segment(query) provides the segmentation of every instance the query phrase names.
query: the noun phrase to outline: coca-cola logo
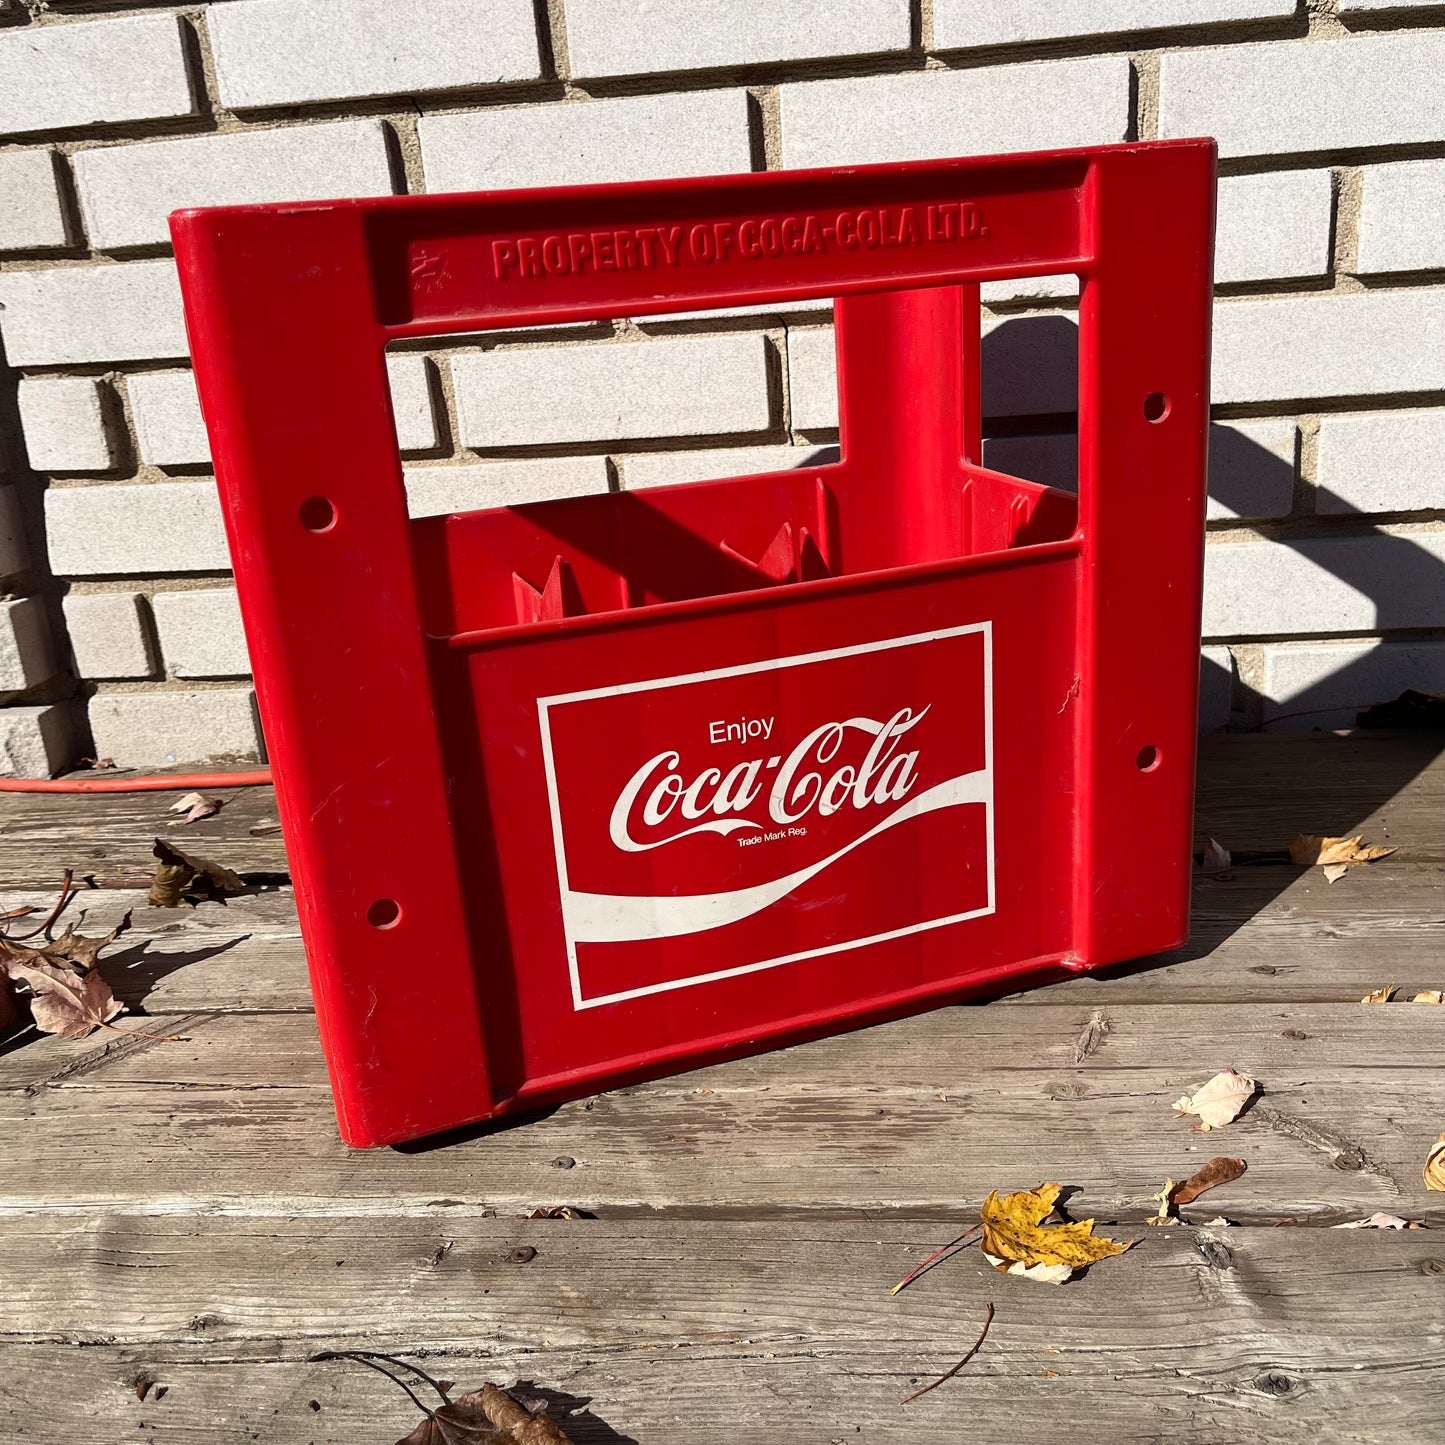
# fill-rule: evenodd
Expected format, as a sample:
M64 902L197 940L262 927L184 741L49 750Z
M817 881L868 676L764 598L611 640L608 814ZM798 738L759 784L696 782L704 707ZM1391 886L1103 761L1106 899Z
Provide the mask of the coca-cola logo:
M730 767L706 766L687 778L678 750L661 751L642 764L621 791L610 813L609 835L614 845L625 852L644 852L701 832L730 834L746 830L764 831L768 822L780 828L795 827L813 813L824 819L850 806L860 812L905 800L917 781L918 751L905 748L903 740L928 712L926 706L919 711L903 706L884 722L862 716L827 722L807 733L788 754L774 753L733 763ZM732 741L733 735L768 740L774 732L776 717L709 724L709 741L715 745Z
M988 913L992 904L991 634L987 623L686 673L659 674L538 699L548 802L552 817L561 923L576 1008L586 1008L857 948L872 940L900 938ZM758 622L758 652L777 642L771 628Z

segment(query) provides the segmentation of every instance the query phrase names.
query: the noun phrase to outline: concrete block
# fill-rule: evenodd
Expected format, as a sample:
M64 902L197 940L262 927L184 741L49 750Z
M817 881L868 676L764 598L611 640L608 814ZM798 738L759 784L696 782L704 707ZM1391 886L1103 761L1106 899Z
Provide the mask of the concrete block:
M1216 537L1207 545L1203 635L1209 638L1275 637L1330 632L1364 632L1440 626L1445 588L1445 532L1412 530L1353 537L1272 542Z
M1104 57L787 84L780 87L783 164L791 168L924 159L1090 145L1124 140L1128 124L1130 73L1123 56Z
M1365 168L1358 236L1357 272L1361 274L1445 269L1445 160L1402 162Z
M1339 13L1344 14L1376 12L1384 10L1402 10L1422 8L1439 8L1440 0L1338 0Z
M20 381L18 399L27 455L32 469L42 472L76 472L109 470L115 460L106 422L106 399L101 382L91 377L67 377L63 378L25 378Z
M1152 0L986 0L934 0L934 42L937 49L947 49L1024 43L1063 38L1151 30L1290 16L1296 13L1296 0L1173 0L1165 7Z
M999 303L1070 298L1079 296L1079 281L1077 276L1052 274L1040 276L985 282L980 286L980 300L986 306Z
M1445 642L1387 642L1353 641L1281 644L1265 648L1261 691L1265 694L1264 719L1283 718L1271 732L1353 727L1358 713L1374 703L1391 701L1408 689L1438 694L1445 693Z
M838 406L835 335L832 326L824 328L790 329L787 335L788 383L791 428L796 431L807 432L836 429L838 425Z
M209 441L191 371L135 373L127 377L127 389L141 460L162 467L202 464L210 460ZM403 451L427 450L438 445L438 434L426 358L418 353L398 353L387 358L399 449Z
M1209 439L1209 491L1207 513L1209 520L1236 519L1266 519L1287 516L1292 509L1296 472L1297 426L1290 418L1253 421L1219 422L1211 424Z
M52 571L59 576L156 575L229 570L230 563L215 482L207 481L51 487L44 496Z
M192 373L188 370L132 374L126 377L126 387L140 458L147 463L163 467L206 463L210 458L208 440Z
M1231 283L1322 276L1329 271L1332 198L1331 174L1327 169L1224 178L1219 181L1215 265L1216 283Z
M983 443L983 465L993 470L1038 484L1070 492L1077 491L1077 436L1071 433L987 437Z
M596 101L488 109L467 114L422 117L417 124L429 193L515 187L629 181L750 171L751 159L746 93L741 90L716 90Z
M365 119L81 150L74 158L76 183L92 244L101 250L169 242L168 215L174 210L191 207L327 199L391 194L393 187L382 122Z
M89 701L89 716L96 755L113 759L120 766L163 766L223 759L255 760L259 753L259 734L254 715L253 694L251 688L218 688L199 691L100 692Z
M45 682L55 675L59 669L43 602L36 596L0 602L0 694L21 692Z
M1445 409L1326 416L1320 421L1316 473L1316 510L1323 514L1386 512L1445 509Z
M983 321L981 347L983 413L986 418L1050 414L1073 414L1078 408L1078 321L1073 314L1017 315Z
M49 149L0 151L0 251L26 250L66 246L69 237L60 199L54 154Z
M19 778L46 778L72 762L72 721L68 707L62 704L34 707L7 707L0 710L0 775Z
M188 349L175 266L170 259L5 272L0 278L0 325L10 366L22 367L187 357Z
M808 467L826 466L838 462L839 452L836 446L778 445L740 448L720 448L697 451L642 453L621 458L623 485L628 489L737 477Z
M771 63L831 56L901 51L910 45L910 24L907 0L802 0L692 0L684 5L637 5L634 0L569 0L566 12L568 51L574 77L617 75Z
M1445 65L1445 31L1412 31L1324 40L1279 41L1165 53L1161 61L1159 131L1161 138L1214 135L1224 156L1303 154L1445 140L1445 89L1438 80Z
M706 335L619 343L510 349L453 356L451 364L458 401L461 442L471 448L763 431L770 425L765 342L758 335Z
M1214 403L1281 401L1445 389L1445 290L1419 288L1406 291L1292 296L1261 300L1225 300L1214 307L1212 398Z
M1207 518L1211 519L1266 519L1288 515L1292 508L1297 430L1293 420L1272 420L1216 423L1210 427ZM1074 492L1077 487L1077 440L1073 433L986 438L984 445L984 464L990 468L1046 486Z
M608 474L603 456L528 459L467 464L408 467L404 473L410 515L415 518L478 510L608 491Z
M156 592L151 602L161 651L167 671L177 678L247 676L251 669L235 588Z
M110 592L68 595L62 604L77 676L89 679L141 679L153 676L158 671L141 593Z
M173 13L96 20L53 26L30 26L0 34L0 133L14 134L193 114L193 97L181 41L181 22Z
M531 0L488 0L483 12L473 0L309 0L302 6L291 0L228 0L205 11L223 105L237 109L476 87L538 78L540 61Z
M1201 650L1199 709L1199 731L1203 734L1223 731L1228 725L1232 708L1234 678L1236 670L1232 653L1226 647L1206 647Z
M432 449L440 444L428 363L425 357L416 353L396 353L386 358L398 447L402 452Z
M23 514L16 487L8 485L0 485L0 579L9 578L23 571L29 565Z

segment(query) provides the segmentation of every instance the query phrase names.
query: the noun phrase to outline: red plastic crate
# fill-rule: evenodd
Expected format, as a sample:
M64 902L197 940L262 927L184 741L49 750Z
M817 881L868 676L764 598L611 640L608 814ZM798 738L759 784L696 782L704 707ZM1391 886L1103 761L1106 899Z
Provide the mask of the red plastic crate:
M1214 145L1194 140L1012 157L625 185L188 211L171 220L194 354L343 1136L358 1146L399 1141L659 1073L1178 945L1186 934L1200 614L1214 187ZM842 460L776 474L409 520L391 418L384 349L396 338L835 297ZM1055 272L1080 276L1079 498L979 466L978 281Z

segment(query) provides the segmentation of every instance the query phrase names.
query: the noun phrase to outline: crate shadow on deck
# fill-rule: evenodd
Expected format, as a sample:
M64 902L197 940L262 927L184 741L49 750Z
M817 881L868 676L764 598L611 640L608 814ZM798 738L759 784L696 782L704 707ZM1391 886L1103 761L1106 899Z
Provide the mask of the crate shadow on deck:
M1206 656L1201 662L1201 697L1229 696L1232 736L1202 737L1196 800L1196 833L1212 835L1235 852L1283 850L1297 833L1350 837L1425 770L1445 748L1445 733L1394 735L1386 746L1368 747L1383 734L1363 732L1356 736L1368 759L1352 769L1350 788L1336 787L1330 768L1349 746L1343 741L1326 743L1312 764L1297 739L1292 761L1270 762L1271 742L1287 734L1339 727L1342 717L1397 696L1405 685L1432 692L1433 675L1398 677L1376 648L1361 654L1344 644L1339 666L1279 704ZM1433 599L1445 629L1445 565L1408 536L1392 535L1357 513L1347 535L1314 523L1323 516L1332 524L1350 520L1349 510L1324 511L1336 498L1317 485L1312 494L1315 517L1298 516L1297 455L1281 457L1229 425L1211 425L1209 489L1212 501L1243 520L1260 514L1260 497L1289 498L1289 516L1266 523L1288 528L1291 518L1305 524L1307 535L1276 535L1263 545L1291 549L1370 602L1374 633L1431 637L1421 599ZM1007 317L982 336L985 464L1034 482L1077 492L1077 324L1070 315L1054 314ZM1237 911L1227 905L1202 912L1184 949L1099 970L1099 978L1120 977L1205 956L1270 904L1305 872L1282 863L1259 868ZM1238 759L1243 748L1254 748L1259 761L1247 781L1238 779ZM1262 640L1262 634L1248 634L1232 642ZM1263 735L1251 741L1237 736L1248 731ZM1373 635L1356 636L1348 641L1373 642ZM1232 749L1233 776L1224 768Z

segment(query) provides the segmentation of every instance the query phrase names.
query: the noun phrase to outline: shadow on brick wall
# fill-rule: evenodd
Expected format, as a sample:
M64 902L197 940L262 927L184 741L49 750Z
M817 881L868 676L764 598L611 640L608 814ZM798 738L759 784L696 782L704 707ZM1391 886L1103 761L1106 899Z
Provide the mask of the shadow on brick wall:
M21 770L45 757L53 769L67 766L91 748L88 724L78 700L79 686L72 669L61 600L64 586L50 571L44 508L45 478L30 467L18 407L19 373L8 365L3 340L0 336L0 495L7 507L7 519L14 518L18 557L0 581L6 598L33 597L40 604L54 664L52 675L29 687L1 695L0 707L33 709L53 706L58 710L39 723L31 721L23 725L0 714L0 751Z

